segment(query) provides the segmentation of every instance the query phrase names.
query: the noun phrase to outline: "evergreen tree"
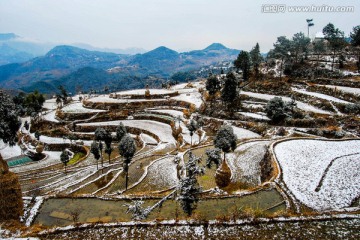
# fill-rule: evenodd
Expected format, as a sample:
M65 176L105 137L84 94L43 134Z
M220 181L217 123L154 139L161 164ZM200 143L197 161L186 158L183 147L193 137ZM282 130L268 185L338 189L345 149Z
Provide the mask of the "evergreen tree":
M287 103L282 100L282 98L276 97L274 97L267 103L265 107L265 111L267 115L274 123L278 123L282 121L287 117L291 117L293 113L296 106L296 102L294 98L292 98L292 101Z
M220 81L216 75L210 74L208 78L207 77L206 85L206 89L208 92L210 96L214 96L221 88L221 84Z
M290 58L292 49L292 42L284 36L281 36L277 38L277 42L274 44L274 48L271 52L271 54L269 51L269 57L273 57L277 59L280 59L281 63L280 64L280 81L282 78L284 62L288 59Z
M342 49L345 45L346 43L344 39L344 32L341 31L337 28L331 23L330 23L324 27L323 30L324 37L329 43L331 49L333 53L332 69L331 70L333 71L334 64L336 53Z
M205 152L207 156L206 165L209 168L211 168L213 163L217 166L215 167L218 168L221 162L221 150L219 148L215 148L213 149L209 149Z
M60 89L60 94L59 96L64 104L68 103L67 102L68 95L69 97L67 90L63 87L65 86L59 85L61 86L58 86L59 91Z
M237 106L234 106L235 101L239 96L238 82L235 76L232 72L231 72L227 74L225 81L224 86L221 93L221 97L223 102L227 107L228 110L231 111Z
M253 69L255 73L255 78L258 79L259 75L259 69L260 65L263 60L263 58L260 52L260 48L258 43L256 43L255 47L250 51L250 55L252 64L253 64Z
M95 141L93 141L91 145L90 151L94 156L94 157L96 160L97 166L97 170L98 168L98 161L100 157L99 144Z
M103 139L105 143L105 153L109 155L108 156L109 163L110 165L110 156L112 152L113 149L112 149L111 145L113 140L111 134L111 132L106 131L106 134L104 139Z
M2 139L4 143L8 143L10 146L14 146L17 142L17 138L16 134L19 129L21 125L17 109L11 97L5 93L1 90L0 91L0 139Z
M214 146L217 148L222 150L224 154L224 162L225 160L225 154L236 149L236 145L237 137L234 133L233 128L229 125L223 125L218 131L214 140Z
M107 139L109 133L103 128L99 127L95 130L95 140L99 141L99 147L101 158L101 163L103 168L103 156L102 152L103 148L103 143L101 142L106 140L104 139Z
M358 72L360 72L360 25L354 27L352 32L350 34L351 41L351 45L357 49L358 60L357 62Z
M197 176L204 174L204 169L199 167L198 164L202 158L196 157L190 150L189 155L189 159L186 165L186 177L180 180L178 187L178 199L181 205L184 212L190 216L196 207L197 203L199 199L198 195L201 191L201 188L197 180Z
M70 159L69 154L65 149L64 152L63 150L60 156L60 159L63 164L64 164L65 172L66 174L66 169L67 163L68 163Z
M126 134L122 139L119 144L119 150L120 154L124 159L124 171L126 174L125 184L125 188L127 191L128 183L128 173L129 165L136 151L136 147L134 139L129 136L131 135Z
M191 119L189 123L189 124L186 125L186 126L190 132L191 140L191 145L189 146L192 146L192 137L195 131L197 131L199 129L199 125L198 124L195 120Z
M326 46L323 40L319 40L319 41L314 42L313 46L313 50L314 52L317 56L317 62L319 62L320 55L326 52Z
M237 69L241 69L243 73L243 78L246 82L249 79L250 71L251 64L250 57L249 53L246 51L241 51L237 58L234 62L234 64Z
M119 125L116 129L116 136L118 141L120 142L123 137L127 134L127 131L125 127L121 121Z
M301 32L294 34L292 41L292 54L295 60L295 63L302 59L307 58L308 48L308 46L310 42L310 38L307 37Z

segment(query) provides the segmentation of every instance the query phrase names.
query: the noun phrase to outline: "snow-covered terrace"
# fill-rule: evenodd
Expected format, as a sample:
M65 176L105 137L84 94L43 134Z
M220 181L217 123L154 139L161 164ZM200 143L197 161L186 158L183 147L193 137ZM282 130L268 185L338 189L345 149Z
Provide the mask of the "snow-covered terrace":
M77 125L80 126L100 126L98 127L105 126L118 126L121 122L126 126L139 129L143 129L152 133L158 136L162 142L175 143L175 140L172 135L172 131L171 127L167 124L162 123L160 122L149 120L123 120L119 121L98 122L88 123L81 123Z
M255 93L253 92L241 91L241 93L240 94L259 99L267 100L268 101L275 97L280 97L285 101L291 101L291 98L289 97L272 95L268 94ZM331 115L331 113L330 112L319 109L311 105L298 101L296 101L297 105L297 107L305 111L308 111L321 114L326 114Z
M278 143L274 148L275 155L282 169L282 179L295 197L304 204L316 210L335 210L350 207L354 199L358 198L360 194L360 140L332 141L301 139L303 140L291 140Z
M83 107L82 103L78 103L80 102L76 103L70 104L62 108L62 111L66 113L90 113L105 112L105 110L93 109Z
M294 88L292 88L293 91L310 96L311 96L326 100L338 103L347 104L351 103L350 102L333 97L328 95L315 92L310 92L305 90Z

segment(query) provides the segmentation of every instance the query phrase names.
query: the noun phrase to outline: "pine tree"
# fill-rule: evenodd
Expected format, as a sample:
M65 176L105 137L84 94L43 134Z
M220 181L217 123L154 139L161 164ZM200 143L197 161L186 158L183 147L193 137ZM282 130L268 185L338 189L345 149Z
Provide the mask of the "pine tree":
M95 140L99 141L99 147L101 158L101 164L103 168L103 156L102 152L103 148L103 143L101 142L108 138L108 134L109 134L104 128L98 127L95 131Z
M200 161L202 159L196 156L190 151L189 154L189 159L186 165L186 177L180 180L178 187L178 199L184 211L190 217L195 208L199 199L198 195L201 191L201 188L197 180L197 176L204 174L204 169L199 167L198 164Z
M287 117L291 117L293 115L294 109L297 105L295 99L294 100L293 96L291 101L287 103L282 100L282 98L277 97L273 97L266 105L265 108L265 112L270 119L275 123L278 123L282 121Z
M241 51L237 58L234 62L234 64L237 69L241 69L243 73L243 78L246 82L249 79L250 71L251 64L250 57L249 53L246 51Z
M221 95L222 100L227 107L228 110L231 111L238 106L234 106L235 101L239 96L238 82L235 76L232 72L231 72L227 74L225 81L224 86L222 90Z
M206 89L208 92L210 96L214 96L221 88L221 86L220 81L216 75L213 75L211 73L207 79L206 84Z
M209 168L211 168L213 163L217 166L215 167L218 168L221 162L221 150L219 148L215 148L213 149L209 149L205 152L207 156L206 165Z
M98 161L100 157L100 155L99 144L95 141L93 141L91 145L90 151L94 156L94 157L96 160L97 166L97 170L98 168Z
M259 75L259 69L260 65L263 60L263 58L260 52L260 48L258 43L257 42L255 46L250 52L251 62L252 62L254 73L255 71L255 78L258 79Z
M282 78L284 62L288 59L290 58L292 49L292 41L291 41L284 36L281 36L277 38L277 42L274 44L274 48L269 55L269 57L273 57L281 60L280 67L280 77L279 75L280 81Z
M346 43L344 39L344 32L341 31L337 28L331 23L330 23L324 27L323 30L324 37L328 42L329 40L330 48L332 49L333 55L332 66L331 71L333 71L334 64L335 60L336 53L342 49L345 45Z
M127 134L127 131L125 127L121 121L119 125L116 129L116 136L118 141L120 142L123 137Z
M65 171L65 175L66 173L66 169L67 163L68 163L70 159L69 154L65 149L64 152L63 150L60 156L60 159L61 161L64 165Z
M231 151L235 150L236 146L237 137L234 133L233 128L229 125L223 125L218 131L214 140L214 143L215 147L222 150L224 154L224 162L225 160L225 154Z
M189 123L189 124L186 125L186 126L190 132L191 140L191 145L189 146L192 146L192 137L195 131L197 131L199 129L199 125L198 124L195 120L191 119Z
M125 184L125 188L127 191L128 183L128 173L129 165L136 151L136 147L134 139L129 136L131 135L126 134L122 139L119 144L119 150L120 154L124 159L124 171L126 174Z
M303 34L305 33L300 32L295 34L294 35L292 41L292 47L291 51L293 52L292 55L294 56L295 62L296 63L300 60L307 57L308 48L309 42L310 44L310 39ZM300 59L299 57L300 55Z
M354 27L352 32L350 34L351 41L351 45L357 49L358 58L357 65L359 74L360 72L360 25Z

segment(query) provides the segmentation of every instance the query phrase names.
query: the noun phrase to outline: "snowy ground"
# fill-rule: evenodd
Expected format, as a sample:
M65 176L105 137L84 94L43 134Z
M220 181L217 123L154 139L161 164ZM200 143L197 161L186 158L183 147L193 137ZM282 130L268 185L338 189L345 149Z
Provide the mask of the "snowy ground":
M164 113L170 115L175 118L180 117L182 120L183 116L183 112L181 111L174 110L168 109L146 109L152 112Z
M317 85L320 86L324 86L328 88L336 89L342 91L346 93L357 94L355 95L360 95L360 88L354 88L341 86L327 85Z
M80 126L118 126L121 122L126 126L132 127L134 128L143 129L153 133L159 137L161 141L165 142L174 143L175 143L175 140L172 135L172 131L170 126L166 124L159 122L148 120L124 120L120 121L113 121L103 122L85 123L81 123L77 125Z
M47 144L62 144L66 143L70 144L72 142L68 139L66 139L58 137L51 137L43 135L41 135L39 139L39 141L40 141ZM85 145L90 146L92 142L93 141L89 141L83 140L84 144ZM33 138L35 137L33 136L32 136Z
M20 147L18 145L12 146L12 147L7 144L5 144L1 139L0 142L0 153L3 158L4 159L8 159L13 157L20 156L22 153Z
M274 95L257 93L242 91L241 90L241 94L256 98L261 99L267 100L268 101L275 97L281 97L283 100L288 102L291 101L291 98L282 96L278 96ZM326 114L330 115L331 113L317 108L311 105L298 101L296 101L297 105L297 107L305 111L310 111L315 113Z
M137 89L133 90L117 92L116 94L119 95L145 95L145 93L146 89ZM151 95L152 94L164 94L162 95L174 93L176 92L174 91L163 89L149 89Z
M44 102L43 107L44 108L51 110L53 110L57 108L56 100L54 97L53 99L49 99Z
M260 135L249 130L233 126L232 125L234 132L234 133L240 141L242 139L254 138L258 138L262 137Z
M62 111L66 113L88 113L95 112L93 113L100 112L104 112L105 110L92 109L86 108L83 107L82 103L72 103L62 108Z
M181 95L174 97L170 98L173 99L178 100L191 103L195 105L197 109L198 108L199 108L203 102L201 98L201 94L199 93L197 89L193 88L191 92L179 94Z
M177 185L178 181L177 174L177 169L176 171L177 164L174 163L174 157L168 157L159 160L153 163L147 170L147 172L148 172L146 176L140 184L142 189L153 190L165 190Z
M271 120L266 116L261 114L248 112L239 112L241 115L256 119L267 120L265 121Z
M266 148L269 143L268 141L260 141L256 142L252 142L243 144L238 147L233 153L227 154L227 162L231 171L231 181L234 183L241 183L253 186L258 186L261 182L260 176L261 176L260 162L263 158L266 152Z
M328 95L314 92L309 92L305 90L300 89L292 88L293 91L307 95L316 97L322 99L334 102L345 104L349 104L350 102L339 99Z
M43 116L44 120L52 122L60 122L55 118L56 110L54 110L44 115Z
M274 149L275 154L282 169L283 180L289 189L299 201L316 210L332 210L345 208L350 206L353 200L360 196L360 140L336 141L304 140L291 140L277 144Z
M87 99L87 101L92 102L97 102L102 103L100 102L109 103L127 103L136 102L153 101L162 101L165 99L120 99L110 98L109 95L102 95Z

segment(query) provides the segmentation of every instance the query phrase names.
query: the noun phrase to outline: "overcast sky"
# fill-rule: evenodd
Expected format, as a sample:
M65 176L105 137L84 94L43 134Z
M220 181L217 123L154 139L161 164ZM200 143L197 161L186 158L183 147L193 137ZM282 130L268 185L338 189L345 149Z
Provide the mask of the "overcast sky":
M23 37L44 42L51 42L67 44L76 43L87 43L97 47L118 48L138 47L150 50L162 45L180 51L195 49L202 49L214 42L219 42L231 48L250 50L258 41L263 52L268 51L278 36L284 35L290 37L295 33L301 31L307 33L306 18L313 18L315 26L311 28L311 36L322 29L329 21L348 35L353 26L360 25L360 0L354 0L335 1L331 0L313 1L305 0L297 1L271 0L125 0L0 0L0 33L12 32ZM301 12L291 13L287 11L283 13L262 13L262 6L269 3L302 6L320 5L337 6L355 6L354 12L341 13L315 12L307 13Z

